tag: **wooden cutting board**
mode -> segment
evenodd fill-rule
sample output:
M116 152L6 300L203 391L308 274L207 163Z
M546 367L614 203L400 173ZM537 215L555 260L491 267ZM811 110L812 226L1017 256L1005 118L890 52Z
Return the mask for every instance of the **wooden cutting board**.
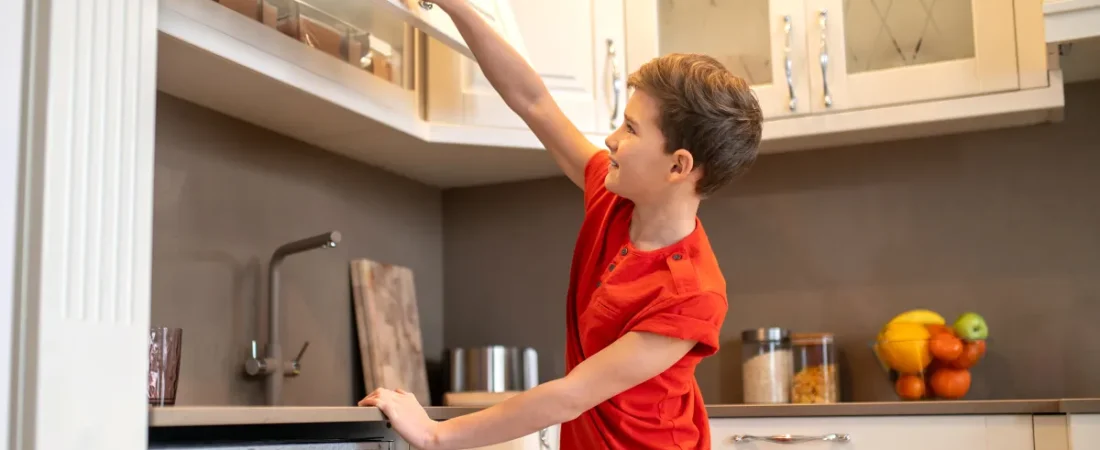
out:
M368 394L377 388L402 389L415 395L421 405L430 405L430 401L420 324L412 271L405 267L363 259L352 260L350 267L358 337L364 376L365 389Z

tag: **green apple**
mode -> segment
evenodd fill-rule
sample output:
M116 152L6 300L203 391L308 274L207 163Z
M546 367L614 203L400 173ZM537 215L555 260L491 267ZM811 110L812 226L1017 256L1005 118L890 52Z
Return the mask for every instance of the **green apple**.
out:
M987 338L989 333L988 326L983 317L976 313L972 312L968 312L961 315L955 322L953 327L958 337L968 341L972 341L983 340Z

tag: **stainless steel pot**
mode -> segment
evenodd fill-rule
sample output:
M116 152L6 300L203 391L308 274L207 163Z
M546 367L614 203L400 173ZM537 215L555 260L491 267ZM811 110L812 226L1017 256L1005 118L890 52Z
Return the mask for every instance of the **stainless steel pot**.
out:
M537 352L531 348L525 348L494 345L478 347L463 347L451 349L449 358L450 372L450 392L499 392L518 391L530 389L538 384L538 371Z

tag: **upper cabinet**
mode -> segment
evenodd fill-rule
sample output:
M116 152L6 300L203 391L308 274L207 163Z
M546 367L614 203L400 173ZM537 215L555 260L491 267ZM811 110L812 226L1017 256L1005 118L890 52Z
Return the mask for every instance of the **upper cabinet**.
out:
M1014 90L1019 87L1015 41L1016 29L1012 2L1005 0L896 0L889 2L869 0L811 0L806 3L808 58L811 62L811 104L815 111L861 109Z
M414 0L158 0L157 15L158 90L255 125L425 183L438 186L475 184L493 179L479 169L454 171L478 151L452 152L455 143L433 145L431 124L423 120L423 98L426 92L422 49L429 40L460 58L470 59L470 51L449 17L435 4ZM493 28L510 44L524 52L508 0L473 0L473 4ZM546 167L540 172L524 171L500 172L504 178L546 174ZM523 154L525 164L533 158Z
M631 70L655 56L678 52L697 52L714 56L731 71L749 82L756 92L766 118L771 119L877 107L1018 89L1015 7L1010 0L803 0L751 0L734 2L690 0L630 0L626 6L627 23L638 24L639 31L628 36L628 52Z
M585 133L606 134L619 125L626 99L624 57L621 50L624 45L623 2L603 0L558 0L554 1L512 1L512 10L519 27L518 39L524 43L522 53L541 78L567 117ZM429 85L426 118L432 125L458 125L474 134L485 127L518 129L526 126L504 102L488 82L475 62L447 49L441 42L429 41L427 54L428 80Z
M756 93L765 117L769 119L807 114L811 111L806 23L806 14L801 1L777 0L715 1L707 0L630 0L625 3L625 21L631 25L626 48L628 70L632 72L651 59L669 53L701 53L714 57L732 72L750 84Z
M1037 123L1058 120L1063 103L1060 80L1049 77L1041 5L1034 0L750 0L734 2L707 0L632 0L625 2L627 68L633 70L656 56L678 52L708 53L752 86L766 118L762 147L765 152L815 148Z
M1046 41L1052 43L1061 43L1100 38L1100 0L1043 0L1043 9L1046 19Z
M1058 121L1064 104L1060 69L1049 67L1043 3L1029 0L468 0L490 27L528 61L566 115L597 146L621 123L628 94L628 75L650 59L675 51L710 54L751 85L765 112L762 152L790 151ZM497 183L561 175L536 138L487 81L450 17L439 7L421 0L158 0L158 88L167 93L298 140L434 186L447 187ZM1075 11L1091 11L1098 0L1060 0L1073 3Z

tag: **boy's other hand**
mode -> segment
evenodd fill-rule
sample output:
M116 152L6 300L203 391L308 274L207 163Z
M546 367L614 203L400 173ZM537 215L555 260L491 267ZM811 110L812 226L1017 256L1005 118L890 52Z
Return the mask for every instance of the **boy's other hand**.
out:
M437 448L436 431L439 423L429 417L414 395L401 389L393 390L379 388L358 402L358 406L373 406L379 408L392 424L395 431L407 442L415 448L428 450Z

